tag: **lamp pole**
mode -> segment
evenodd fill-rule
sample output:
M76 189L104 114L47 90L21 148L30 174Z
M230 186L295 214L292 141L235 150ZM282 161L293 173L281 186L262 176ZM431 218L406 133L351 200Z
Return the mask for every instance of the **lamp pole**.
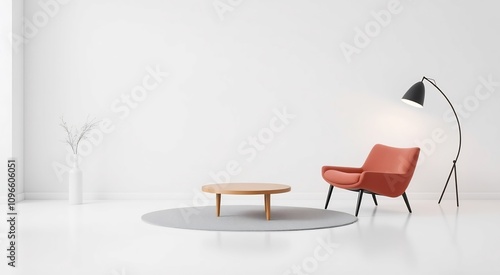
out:
M462 139L461 127L460 122L454 107L451 102L441 89L430 79L424 76L421 81L426 80L434 86L443 96L446 99L450 106L455 116L458 125L459 141L457 154L454 160L453 159L453 164L446 182L438 202L438 204L440 203L443 197L445 191L447 187L452 174L454 174L455 184L456 197L457 207L459 206L458 190L457 177L456 167L456 163L459 157L461 149Z

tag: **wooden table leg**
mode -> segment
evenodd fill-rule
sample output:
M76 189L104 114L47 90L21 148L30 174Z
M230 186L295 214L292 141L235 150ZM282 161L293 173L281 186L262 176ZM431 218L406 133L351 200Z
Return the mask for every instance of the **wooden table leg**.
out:
M217 193L216 196L216 212L218 218L220 216L220 212L221 198L221 194Z
M266 219L269 220L270 220L271 215L270 214L270 196L272 195L268 194L266 194L264 195L265 203L265 207Z

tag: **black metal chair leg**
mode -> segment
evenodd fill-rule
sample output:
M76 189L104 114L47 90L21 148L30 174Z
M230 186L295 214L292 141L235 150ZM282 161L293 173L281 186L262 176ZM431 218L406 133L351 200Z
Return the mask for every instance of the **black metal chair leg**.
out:
M361 204L362 198L364 191L365 190L359 190L357 203L355 215L357 218L359 211L359 209Z
M405 191L402 195L406 205L410 213L412 213L412 211L407 197Z
M372 197L374 202L377 207L378 205L378 201L377 203L376 195L372 193Z
M332 185L330 185L326 201L325 205L325 209L327 209L331 196L333 189L334 186Z

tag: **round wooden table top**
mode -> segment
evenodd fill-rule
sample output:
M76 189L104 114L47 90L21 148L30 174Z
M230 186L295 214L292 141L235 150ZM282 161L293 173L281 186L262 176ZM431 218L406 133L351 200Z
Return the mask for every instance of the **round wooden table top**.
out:
M223 194L248 195L267 194L273 194L289 192L291 189L291 187L287 185L270 183L221 183L217 184L211 184L202 186L202 191L210 193Z

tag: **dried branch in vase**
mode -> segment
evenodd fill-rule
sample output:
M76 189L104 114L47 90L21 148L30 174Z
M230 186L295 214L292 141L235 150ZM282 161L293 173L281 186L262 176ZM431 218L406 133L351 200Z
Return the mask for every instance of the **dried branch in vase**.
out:
M90 132L95 129L100 121L96 120L96 118L91 119L87 118L86 122L82 125L83 126L79 129L74 126L69 126L61 115L61 121L60 125L65 131L67 135L65 142L71 147L73 153L76 155L78 154L78 147L81 141L83 141L87 139Z

